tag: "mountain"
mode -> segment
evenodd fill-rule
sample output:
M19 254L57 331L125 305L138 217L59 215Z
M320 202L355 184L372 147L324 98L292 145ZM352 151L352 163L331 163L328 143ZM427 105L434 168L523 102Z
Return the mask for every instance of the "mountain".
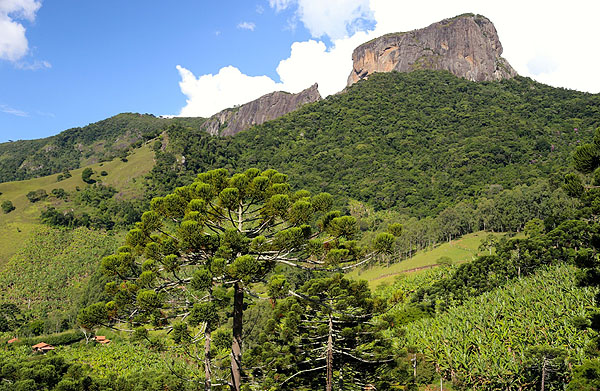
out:
M407 72L420 69L447 70L455 75L473 81L486 81L508 79L516 76L516 72L505 59L501 57L503 49L493 23L482 15L465 14L453 18L440 21L425 28L406 32L388 34L363 44L355 49L352 56L353 68L349 76L347 86L351 85L375 72L388 72L392 71Z
M472 82L445 71L422 70L408 73L391 72L375 74L367 80L349 87L345 92L302 107L293 112L230 137L212 137L205 132L173 127L167 132L169 143L156 157L156 165L151 174L159 196L191 180L198 172L221 167L239 171L250 167L273 168L290 175L294 186L315 192L326 191L342 199L352 198L368 203L378 209L393 209L415 216L436 215L447 206L464 199L486 195L523 184L533 184L537 178L553 175L569 167L574 147L590 140L595 128L600 126L600 96L551 87L520 76L499 82Z
M267 94L255 100L237 107L226 109L212 116L204 123L203 128L212 135L228 136L233 135L254 125L259 125L267 121L275 119L295 110L304 104L319 101L321 97L318 91L318 85L315 84L310 87L296 94L279 91Z

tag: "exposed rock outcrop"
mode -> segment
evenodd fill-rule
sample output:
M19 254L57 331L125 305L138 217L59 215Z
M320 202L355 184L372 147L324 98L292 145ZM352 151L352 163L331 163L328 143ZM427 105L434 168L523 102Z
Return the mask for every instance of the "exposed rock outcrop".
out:
M353 51L353 69L348 79L349 86L375 72L388 72L392 71L407 72L419 69L447 70L457 76L474 81L487 81L511 78L518 75L507 61L501 57L503 49L494 26L490 20L481 15L465 14L435 23L425 28L408 32L388 34L361 45Z
M203 126L207 132L213 135L219 135L224 136L233 135L254 125L258 125L270 120L280 117L296 109L305 104L317 101L321 99L317 84L314 85L296 94L289 93L280 91L267 94L255 100L237 107L223 110L207 119Z

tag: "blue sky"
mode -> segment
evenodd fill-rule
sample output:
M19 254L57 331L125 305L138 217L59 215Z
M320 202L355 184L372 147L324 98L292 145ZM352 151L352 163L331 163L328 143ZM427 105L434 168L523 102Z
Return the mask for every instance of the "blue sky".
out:
M33 22L23 20L30 52L18 62L0 61L0 114L0 141L45 137L71 127L85 125L121 112L136 112L160 114L177 114L186 102L177 84L181 80L175 66L180 63L199 73L210 73L230 64L241 64L248 75L263 74L276 78L275 69L280 59L289 55L291 41L309 38L304 28L285 29L289 12L274 12L266 2L239 1L99 1L44 1ZM254 22L254 31L236 27L245 21L249 27ZM39 69L22 69L36 65Z
M273 90L297 92L318 81L323 97L341 90L350 71L352 49L367 40L388 32L411 30L465 12L481 13L494 21L504 47L504 55L520 74L533 77L544 83L598 93L600 88L595 65L599 63L595 39L597 35L595 18L600 12L597 2L574 0L558 8L541 1L526 2L509 0L498 5L474 0L454 1L424 1L417 4L395 0L304 0L176 1L139 0L90 2L80 1L0 0L0 141L46 137L75 126L82 126L122 112L134 112L170 115L208 116L224 108L248 101Z

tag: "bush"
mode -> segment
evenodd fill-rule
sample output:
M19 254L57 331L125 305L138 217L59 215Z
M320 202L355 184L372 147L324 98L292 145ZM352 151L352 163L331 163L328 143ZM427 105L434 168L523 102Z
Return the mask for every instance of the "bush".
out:
M103 176L107 176L108 174L108 172L104 170L102 171L101 171L100 175Z
M13 204L10 200L7 200L2 202L1 207L3 211L5 214L9 213L15 209L15 208Z
M49 197L44 189L39 189L35 191L30 191L26 196L32 204L33 203L34 203Z
M57 176L57 182L59 182L63 180L71 177L72 176L68 169L65 169L62 173Z
M587 390L600 389L600 359L585 360L583 364L575 368L573 377L567 388L568 391L582 391Z
M18 342L15 343L15 346L31 346L43 342L47 343L54 346L69 345L80 341L84 339L85 337L82 331L78 330L70 330L64 332L53 334L47 334L41 335L41 333L37 336L25 338L21 338ZM20 333L29 330L24 327L21 327ZM40 320L37 320L33 321L43 325L44 321Z
M94 172L91 168L87 167L89 168L85 168L82 173L82 180L86 183L90 184L95 183L95 180L91 179L91 177L94 173Z
M57 198L62 199L66 199L67 195L66 191L62 188L56 188L58 189L53 189L51 192L51 194Z
M85 338L84 334L78 330L74 330L61 333L49 335L43 337L32 339L34 344L41 342L45 342L55 346L66 345L74 343L80 341Z
M436 260L436 264L444 266L451 266L453 263L452 259L450 257L446 256L442 256Z

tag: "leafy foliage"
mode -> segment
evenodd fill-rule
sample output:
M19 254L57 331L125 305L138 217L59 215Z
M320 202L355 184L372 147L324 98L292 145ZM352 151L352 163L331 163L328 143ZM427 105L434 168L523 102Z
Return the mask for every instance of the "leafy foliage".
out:
M593 359L591 360L587 360L581 365L575 368L573 378L569 383L567 389L569 391L583 391L596 389L600 389L600 359Z
M432 318L422 319L406 326L407 343L418 347L439 366L446 377L467 388L504 389L528 388L531 375L526 373L523 365L533 357L525 355L529 346L544 345L557 348L566 347L570 355L578 360L582 360L585 345L589 340L585 332L576 329L571 318L586 314L586 307L593 302L593 290L579 288L574 282L576 271L572 266L561 265L547 268L534 275L520 280L508 286L484 294L476 298L467 300L463 305L449 309L447 313Z
M129 227L138 220L146 204L139 199L125 200L113 197L118 193L115 188L98 183L94 183L75 193L74 200L75 208L67 202L59 209L51 206L41 212L40 217L42 222L51 226L72 228L83 226L90 228L102 229L125 228ZM61 198L66 199L68 195L63 191L56 191Z

